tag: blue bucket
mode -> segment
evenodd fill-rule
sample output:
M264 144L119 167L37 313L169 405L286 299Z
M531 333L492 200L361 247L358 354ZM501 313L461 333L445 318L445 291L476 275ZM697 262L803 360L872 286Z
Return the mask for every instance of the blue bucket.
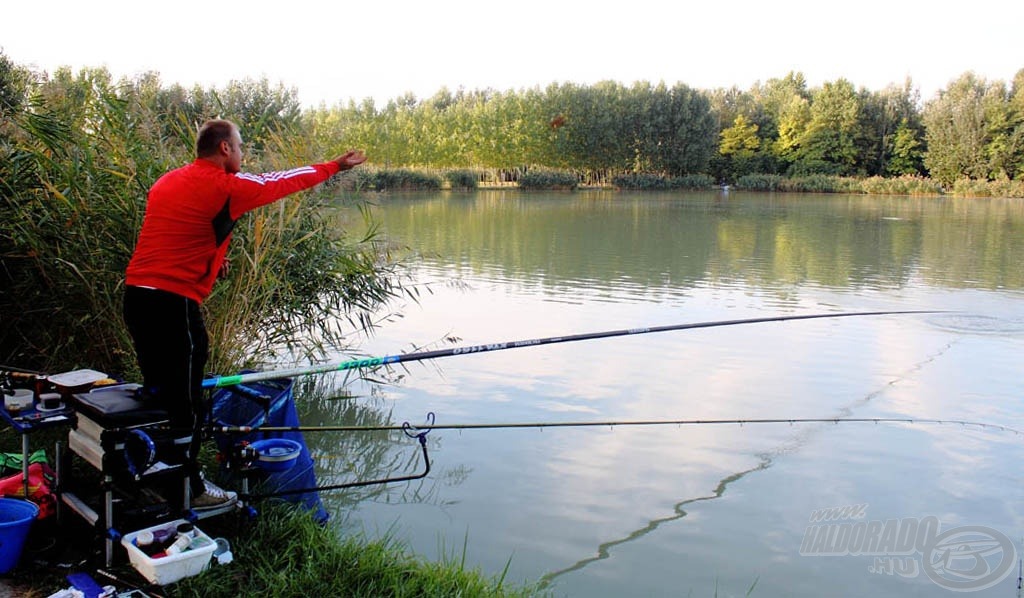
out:
M18 563L33 520L37 517L39 511L38 506L29 501L10 498L0 498L0 574L5 574L15 567Z

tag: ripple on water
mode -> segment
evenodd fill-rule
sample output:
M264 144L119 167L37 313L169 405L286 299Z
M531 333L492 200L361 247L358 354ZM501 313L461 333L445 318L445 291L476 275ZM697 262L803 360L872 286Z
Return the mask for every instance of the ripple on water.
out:
M1024 318L1008 318L971 314L938 314L925 319L930 325L943 330L956 332L991 335L1011 335L1024 334Z

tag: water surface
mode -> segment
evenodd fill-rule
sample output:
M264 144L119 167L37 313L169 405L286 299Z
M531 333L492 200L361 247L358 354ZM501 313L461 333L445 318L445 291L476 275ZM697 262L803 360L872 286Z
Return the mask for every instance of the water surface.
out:
M381 197L375 210L389 239L418 253L414 275L424 293L361 348L372 355L699 321L848 311L941 310L951 313L809 320L670 332L448 357L397 369L394 385L356 385L360 398L305 406L304 423L420 423L432 411L440 424L591 421L876 418L952 420L1024 429L1024 379L1024 203L1016 200L971 200L730 193L641 194L598 192L555 194L483 192ZM517 582L542 580L556 596L742 596L753 586L753 596L934 596L965 580L979 596L1016 596L1018 550L1023 535L1021 466L1023 436L1013 431L968 423L729 424L433 431L428 437L434 471L423 481L323 495L343 529L396 537L425 558L465 558L468 566ZM858 504L858 517L829 524L935 520L957 543L952 553L933 546L832 555L806 538L814 511ZM422 467L415 441L393 433L310 436L325 483L407 474ZM1017 544L973 559L963 556L985 538L956 536L967 525L992 530ZM1013 572L999 576L1011 559Z

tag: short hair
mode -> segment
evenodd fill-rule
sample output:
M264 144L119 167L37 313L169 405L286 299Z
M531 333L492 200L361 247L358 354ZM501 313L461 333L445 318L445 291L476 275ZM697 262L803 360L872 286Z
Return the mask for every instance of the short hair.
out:
M237 129L236 125L230 121L221 119L214 119L206 122L202 125L198 133L196 141L196 156L200 158L204 157L208 157L216 154L222 141L231 141L234 133Z

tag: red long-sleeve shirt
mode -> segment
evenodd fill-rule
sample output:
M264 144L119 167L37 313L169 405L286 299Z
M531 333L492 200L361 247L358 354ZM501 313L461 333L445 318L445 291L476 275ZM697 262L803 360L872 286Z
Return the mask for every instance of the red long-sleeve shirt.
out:
M143 223L135 250L127 269L126 284L164 290L202 302L211 291L226 254L233 226L241 215L251 210L322 182L340 170L337 162L328 162L277 172L254 175L245 173L230 174L216 164L204 159L197 159L192 163L166 173L150 189Z

